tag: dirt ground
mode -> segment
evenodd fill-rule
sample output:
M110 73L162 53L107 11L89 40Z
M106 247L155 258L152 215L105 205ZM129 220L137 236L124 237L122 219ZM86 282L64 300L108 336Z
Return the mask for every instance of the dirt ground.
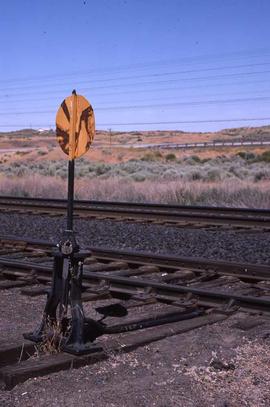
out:
M162 407L235 407L244 406L255 407L270 406L269 348L270 344L270 319L263 316L238 312L224 321L155 342L126 354L109 354L109 359L94 365L60 372L47 376L31 379L9 391L0 391L0 406L7 407L19 406L32 407L36 406L45 407L102 406L121 407L132 406L145 407L151 406ZM0 344L10 339L20 339L23 332L28 331L36 326L40 318L45 298L41 297L32 298L21 296L19 288L1 291L0 304L1 308L0 325ZM87 303L86 307L87 315L94 305Z
M84 159L95 162L102 162L110 164L114 164L128 161L132 159L140 159L150 151L148 147L142 148L133 148L133 145L147 144L174 143L191 143L206 142L224 140L234 141L235 138L246 138L251 136L255 139L261 137L261 133L269 134L269 127L263 127L264 131L260 128L242 128L210 133L187 133L179 131L153 131L131 132L115 132L111 134L105 131L97 131L94 141L89 151L84 155ZM16 133L0 133L0 161L11 164L15 162L41 162L49 160L55 161L67 158L59 146L53 131L44 133L31 130L22 130ZM214 158L219 155L232 156L243 150L242 145L238 148L233 147L183 150L179 149L161 149L164 156L173 152L177 159L182 159L195 154L202 159L209 158ZM253 152L259 154L268 149L268 146L252 148Z

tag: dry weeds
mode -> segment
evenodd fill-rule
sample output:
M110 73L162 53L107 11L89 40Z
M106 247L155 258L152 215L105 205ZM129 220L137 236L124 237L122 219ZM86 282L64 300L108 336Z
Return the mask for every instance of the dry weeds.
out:
M108 179L95 179L87 180L86 178L78 179L76 182L75 194L77 199L110 200L136 202L145 202L179 204L187 204L222 206L230 206L262 208L270 208L270 181L262 181L258 182L235 180L226 180L218 182L212 182L192 181L188 182L182 181L149 181L137 182L117 177ZM37 175L30 177L6 177L2 175L0 179L0 195L24 196L54 198L66 198L67 182L59 177L52 177Z

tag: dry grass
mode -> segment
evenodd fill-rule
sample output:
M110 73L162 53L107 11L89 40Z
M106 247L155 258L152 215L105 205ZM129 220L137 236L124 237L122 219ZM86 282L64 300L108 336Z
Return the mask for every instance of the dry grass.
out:
M263 181L257 182L237 180L227 180L216 182L212 182L192 181L188 182L182 181L149 181L137 182L117 177L107 179L94 179L88 180L85 178L78 179L76 182L75 194L77 199L112 200L136 202L152 202L178 204L188 204L223 206L232 206L262 208L270 208L270 181ZM0 194L3 195L60 198L66 198L67 182L59 177L52 177L36 175L29 177L9 177L1 176L0 181Z
M235 407L242 406L253 407L264 407L269 406L270 398L269 383L270 385L270 378L268 374L269 354L269 345L255 342L247 342L238 346L235 350L236 355L233 360L226 361L220 360L226 365L231 364L234 369L220 370L214 369L211 365L207 366L194 366L186 369L185 373L201 386L208 395L209 399L209 406L215 406L213 402L217 397L224 401L219 405Z
M48 322L43 336L43 340L39 345L38 349L41 354L54 354L59 353L61 352L61 348L64 338L62 330L60 323L57 322L53 323Z

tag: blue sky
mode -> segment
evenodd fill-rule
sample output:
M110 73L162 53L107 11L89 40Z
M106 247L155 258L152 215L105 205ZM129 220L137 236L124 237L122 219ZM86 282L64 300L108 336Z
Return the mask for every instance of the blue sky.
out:
M269 106L270 50L269 0L83 0L15 0L0 3L1 22L0 27L0 131L25 127L54 127L55 115L59 104L74 88L91 102L95 111L97 128L118 130L171 129L205 131L244 125L259 125L268 124L270 120L250 120L254 118L270 118ZM232 121L238 118L248 121Z

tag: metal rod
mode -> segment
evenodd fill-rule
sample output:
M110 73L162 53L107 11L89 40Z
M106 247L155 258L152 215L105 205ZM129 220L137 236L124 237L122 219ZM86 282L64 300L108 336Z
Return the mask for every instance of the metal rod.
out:
M75 158L75 144L76 134L77 114L77 97L76 90L72 90L72 104L70 121L70 125L69 144L69 159L72 160Z
M67 218L67 230L73 231L73 218L74 196L74 178L75 164L74 160L75 156L75 136L76 132L77 110L77 99L76 90L73 90L72 95L72 103L70 123L69 146L69 154L68 177L68 195Z
M69 160L68 167L68 196L67 215L67 230L73 230L73 216L74 196L74 179L75 163L74 158L73 160Z

